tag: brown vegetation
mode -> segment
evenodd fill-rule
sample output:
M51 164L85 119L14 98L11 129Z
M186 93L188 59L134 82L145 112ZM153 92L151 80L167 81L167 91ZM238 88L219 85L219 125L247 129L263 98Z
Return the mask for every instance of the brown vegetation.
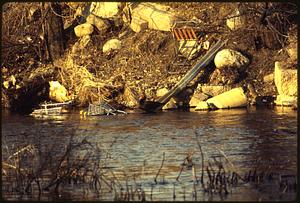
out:
M124 104L124 86L131 88L136 95L145 94L148 99L152 100L156 98L156 90L163 87L172 87L192 66L177 66L172 63L176 60L177 44L173 38L172 33L153 30L148 29L139 33L134 33L122 19L122 12L114 18L106 21L111 25L106 34L98 31L91 35L91 41L84 47L76 50L73 45L77 40L73 32L74 25L84 21L84 18L77 15L76 8L85 4L74 4L60 3L61 14L54 12L55 16L61 18L66 27L64 31L66 35L65 42L67 46L63 57L55 61L54 65L48 64L50 58L47 54L47 45L45 41L44 25L46 18L45 10L42 3L8 3L3 6L2 41L2 66L6 72L2 70L3 80L14 74L18 84L27 87L29 76L36 78L33 74L35 70L41 70L47 66L55 69L50 75L37 74L47 81L52 80L59 80L69 91L80 104L84 105L102 100ZM287 61L288 57L285 48L290 44L289 37L295 35L297 22L296 18L297 14L296 5L289 3L195 3L162 3L173 9L180 20L187 20L196 19L207 40L212 43L220 38L229 40L227 44L228 48L233 48L240 51L251 59L251 64L243 74L236 82L240 85L251 83L259 96L273 95L275 91L274 86L265 87L263 83L263 77L273 71L275 60ZM229 15L237 8L242 11L240 15L246 17L246 24L241 28L231 32L226 26L226 20L233 17ZM107 54L102 52L102 47L105 41L112 38L117 38L121 40L123 45L121 49L113 51ZM18 105L19 101L14 101L10 95L19 94L17 90L5 90L2 101L6 107ZM196 58L189 63L193 64L198 60ZM294 61L287 64L293 66ZM53 8L47 11L53 13ZM209 77L203 80L209 82Z

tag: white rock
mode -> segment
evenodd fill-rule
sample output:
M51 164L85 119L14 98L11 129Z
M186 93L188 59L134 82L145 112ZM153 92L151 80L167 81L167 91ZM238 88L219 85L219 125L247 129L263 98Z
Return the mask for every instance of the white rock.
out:
M111 51L112 50L122 49L121 48L121 41L117 39L112 39L108 41L103 45L103 53L106 53Z
M104 20L103 20L99 17L92 14L91 14L86 18L86 22L95 26L100 32L105 33L108 29L109 27Z
M277 99L273 102L277 105L280 106L296 106L297 104L297 97L285 95L278 95L276 98Z
M171 12L167 11L168 7L153 3L140 3L137 7L132 10L132 18L138 18L148 22L148 27L151 29L159 30L164 31L170 31L173 24L176 19L175 15Z
M118 14L119 10L121 6L121 2L94 2L91 4L90 11L91 13L96 15L97 16L105 18L110 18Z
M226 24L229 28L231 30L235 30L241 28L245 24L245 20L243 16L240 16L240 12L237 8L233 14L228 17L230 18L226 20Z
M276 61L275 64L274 79L277 90L279 94L280 95L297 96L297 69L286 69L282 68L281 63Z
M222 109L223 108L231 108L242 107L247 106L247 98L242 88L240 86L239 88L235 88L231 90L216 96L211 98L206 101L207 103L212 104L218 108Z
M64 102L69 100L68 92L65 87L61 85L58 81L49 81L50 86L49 93L49 98L54 101L59 102Z
M84 24L79 25L74 28L75 35L78 37L81 37L92 34L94 30L94 28L92 24L88 23L84 23Z
M249 59L243 55L239 52L231 49L223 49L217 53L214 59L214 61L216 68L222 69L223 68L241 68L247 66L249 63Z
M190 100L189 102L189 106L192 107L196 107L198 103L207 99L208 99L208 95L206 95L202 93L194 93L194 94Z
M178 108L177 104L175 100L176 99L171 98L169 101L169 102L166 103L162 108L162 110L165 110L174 109Z
M198 102L198 103L195 109L196 111L203 110L209 110L209 106L207 102L203 101L202 101Z
M148 22L137 17L133 17L131 22L130 27L134 32L140 32L147 29L148 27Z

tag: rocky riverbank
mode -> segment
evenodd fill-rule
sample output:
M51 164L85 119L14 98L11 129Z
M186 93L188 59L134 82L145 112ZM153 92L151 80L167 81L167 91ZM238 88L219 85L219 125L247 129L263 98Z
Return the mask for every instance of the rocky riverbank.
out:
M196 109L211 109L213 97L236 88L240 90L243 98L241 105L226 107L273 104L293 106L297 105L297 10L293 4L283 3L153 3L86 2L88 3L62 3L63 16L69 16L63 18L65 31L68 32L67 47L63 57L51 63L43 62L34 50L38 45L37 34L33 29L40 20L38 3L26 3L25 14L19 8L22 3L11 3L4 11L3 31L9 31L8 23L13 22L10 12L17 11L30 20L24 22L27 28L14 40L4 33L2 55L2 106L18 111L30 112L36 105L43 101L60 102L73 99L78 106L105 101L119 108L138 108L140 98L145 97L149 100L156 100L176 84L185 75L218 39L229 41L216 55L213 60L188 86L185 90L171 100L163 109L169 109L187 107L196 107ZM191 27L197 35L186 43L176 38L173 27L180 28ZM22 40L17 50L13 45L15 40ZM226 95L233 101L237 96Z

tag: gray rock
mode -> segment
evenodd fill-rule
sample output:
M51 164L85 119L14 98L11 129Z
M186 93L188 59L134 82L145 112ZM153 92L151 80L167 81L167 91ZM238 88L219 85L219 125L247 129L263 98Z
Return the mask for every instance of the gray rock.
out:
M239 52L231 49L223 49L217 53L214 59L214 61L216 68L220 69L225 68L235 68L239 69L248 65L250 61L249 60L248 58L243 55Z

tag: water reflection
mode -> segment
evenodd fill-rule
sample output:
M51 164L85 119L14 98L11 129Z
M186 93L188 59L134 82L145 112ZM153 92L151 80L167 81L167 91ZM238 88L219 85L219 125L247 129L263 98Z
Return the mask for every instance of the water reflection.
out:
M208 112L174 112L151 114L132 114L116 116L87 117L83 118L76 112L52 118L36 118L25 116L2 114L2 125L2 160L6 160L11 153L25 146L32 144L40 150L40 156L47 157L47 152L51 152L54 160L64 154L70 142L79 143L85 140L95 148L85 147L76 152L75 157L85 155L87 150L91 153L90 158L94 160L101 159L102 172L109 177L116 176L123 185L129 180L128 184L134 187L141 186L146 194L147 199L166 201L173 200L174 187L176 194L176 200L194 200L193 194L193 177L192 170L184 168L177 182L176 178L187 155L191 154L199 175L201 167L201 157L196 140L195 131L199 134L198 140L201 145L206 162L212 157L220 155L220 149L227 157L241 174L260 164L273 170L289 174L296 174L297 146L297 111L280 113L276 110L247 108L243 109L221 110ZM66 185L54 194L43 193L41 199L53 200L57 199L86 200L115 200L110 190L100 196L91 188L78 185ZM232 194L225 196L210 196L203 194L203 190L199 185L198 190L198 200L219 200L223 199L236 201L241 200L278 200L279 196L267 197L264 192L257 191L249 186L234 188ZM163 153L165 153L165 161L158 177L158 184L154 184L154 179L161 164ZM8 193L3 189L8 199L19 199L15 193ZM101 150L101 156L97 156L95 152L96 146ZM22 198L36 199L36 197L23 196ZM4 184L9 184L8 180L3 179Z

